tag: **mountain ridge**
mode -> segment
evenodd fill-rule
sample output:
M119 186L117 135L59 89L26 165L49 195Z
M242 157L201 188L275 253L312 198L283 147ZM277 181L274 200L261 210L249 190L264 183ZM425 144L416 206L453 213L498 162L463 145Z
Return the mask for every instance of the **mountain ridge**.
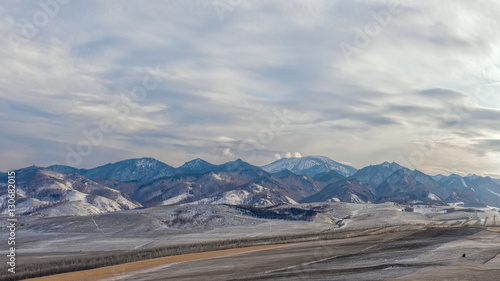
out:
M105 202L103 209L92 205L93 191L85 189L80 183L96 186L97 190L104 190L108 193L119 194L121 201L128 200L131 208L184 204L254 204L261 205L294 204L298 202L325 202L376 203L390 201L405 204L423 203L428 204L461 204L478 207L491 206L500 207L500 186L495 179L474 175L460 176L455 174L431 176L417 170L411 170L394 162L384 162L380 164L370 165L358 170L354 168L348 172L341 170L350 176L345 176L338 171L338 163L326 157L314 156L282 159L261 167L255 166L240 159L216 165L199 158L188 161L176 168L150 157L125 160L100 166L90 169L79 169L59 164L44 168L33 166L18 170L21 182L29 171L45 171L43 176L30 182L34 192L31 209L40 207L50 209L49 203L64 205L69 212L96 213L110 211L118 211L128 208L110 200L114 198L98 199ZM67 200L64 190L70 190L72 184L82 190L77 197ZM48 181L64 187L47 189L43 183ZM49 196L65 199L54 203L49 200ZM47 180L49 172L53 173L54 179ZM36 200L43 201L44 207Z
M317 174L334 170L340 174L344 176L349 176L353 174L357 171L354 167L337 162L327 157L314 155L314 156L283 158L266 165L260 167L267 171L273 173L279 172L285 169L289 170L294 173L308 176L313 177Z

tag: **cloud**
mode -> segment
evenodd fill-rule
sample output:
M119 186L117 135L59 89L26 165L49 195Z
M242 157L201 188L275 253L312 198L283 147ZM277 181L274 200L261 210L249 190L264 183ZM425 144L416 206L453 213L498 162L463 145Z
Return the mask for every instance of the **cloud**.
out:
M428 99L441 99L450 100L450 99L454 100L467 97L467 94L456 91L451 89L437 88L432 88L434 89L429 89L418 91L417 93L423 96Z
M225 136L219 136L217 139L218 141L223 142L234 142L235 140L229 137Z
M441 166L456 170L497 173L498 159L485 151L492 151L492 143L484 140L498 140L500 96L494 88L488 97L478 97L477 90L482 85L498 82L500 57L499 19L500 5L494 2L457 1L450 3L401 2L401 13L394 14L377 35L369 37L369 43L347 60L339 47L343 43L353 44L358 30L374 20L373 13L387 10L387 1L351 2L317 1L246 1L225 14L221 22L211 1L151 1L148 6L139 1L92 1L68 3L28 42L15 48L1 48L0 57L3 66L0 73L0 127L5 139L20 140L9 157L18 165L44 163L67 144L75 145L84 138L82 131L98 128L100 120L112 118L117 130L105 135L102 148L109 152L106 157L93 153L85 165L104 164L127 155L152 155L173 165L180 164L200 156L216 164L237 156L259 165L266 164L287 151L283 157L320 154L339 160L346 160L358 167L406 157L418 147L415 143L431 139L434 131L444 131L447 137L439 141L437 151L416 168L432 172ZM10 47L9 34L19 34L21 18L31 18L39 6L30 2L15 1L0 4L0 42ZM131 94L152 70L160 82L141 100L132 100ZM124 115L113 104L118 99L131 111ZM31 150L31 144L37 144L36 152L27 157L12 156ZM288 113L284 124L282 112L285 107Z
M283 157L284 158L300 158L303 156L298 152L286 152ZM277 159L281 159L281 158L280 154L276 153L278 154L275 154L275 158Z
M225 148L224 150L223 148L222 154L225 156L230 157L234 157L234 154L232 153L230 148Z

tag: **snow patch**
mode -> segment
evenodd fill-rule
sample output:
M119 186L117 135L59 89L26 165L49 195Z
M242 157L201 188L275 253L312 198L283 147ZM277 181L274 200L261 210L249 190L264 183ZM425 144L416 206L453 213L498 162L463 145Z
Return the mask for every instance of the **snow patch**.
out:
M55 178L61 180L63 180L64 179L64 175L53 171L51 170L41 170L40 173L49 177Z
M486 188L488 191L497 196L500 197L500 194L497 193L488 188Z
M248 197L250 193L248 191L242 190L235 190L231 191L225 192L223 198L217 201L217 203L224 203L234 205L243 204Z
M441 200L438 196L432 193L429 193L427 196L429 199L438 201Z
M260 193L264 192L264 190L268 189L262 186L257 184L253 184L252 186L254 189L255 190Z
M163 201L161 205L170 205L175 204L183 200L188 197L188 194L181 194L174 197L168 199L164 201Z
M26 194L26 193L22 188L18 187L17 186L16 190L19 196L22 197L27 197Z
M361 199L355 194L351 194L351 202L353 203L357 203L359 204L364 203L366 202Z
M464 180L463 178L460 179L462 183L465 187L469 187L468 186Z
M289 203L292 204L300 204L291 198L287 196L285 196Z
M258 203L260 205L274 205L270 200L265 198L261 198Z
M82 201L87 202L87 197L88 195L83 193L76 190L72 190L65 195L65 199L69 200L70 201Z
M221 176L212 172L211 175L214 179L221 181L224 180L220 177Z
M116 202L110 199L103 197L99 196L94 197L91 204L100 210L100 212L104 213L105 212L112 212L119 211L123 210L121 206Z
M64 185L60 183L56 182L56 183L41 185L43 186L39 186L36 188L37 192L41 191L42 190L48 189L65 190L73 190L67 186Z

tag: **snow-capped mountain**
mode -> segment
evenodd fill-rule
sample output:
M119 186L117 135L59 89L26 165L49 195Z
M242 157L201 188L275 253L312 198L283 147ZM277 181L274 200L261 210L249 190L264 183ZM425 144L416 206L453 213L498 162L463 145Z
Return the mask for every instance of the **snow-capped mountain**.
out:
M386 178L375 190L376 190L379 201L391 201L405 203L409 203L414 201L435 202L444 203L440 197L435 194L425 185L416 180L410 173L410 171L406 169L399 169Z
M216 166L214 170L220 172L243 171L263 172L263 169L259 168L241 160L242 159L236 159L238 160L227 162L227 163Z
M455 174L451 174L450 176L444 177L440 180L441 185L445 187L446 189L451 190L457 189L460 190L464 190L469 189L465 179L459 175Z
M214 165L200 159L196 159L188 162L178 168L169 176L158 177L159 174L165 175L159 172L155 174L147 171L142 171L145 176L136 178L127 177L125 171L119 171L120 167L135 172L131 167L135 167L137 158L130 161L124 161L88 170L71 169L64 166L52 166L51 169L82 175L89 175L101 184L105 185L120 191L146 206L168 205L195 202L201 203L218 202L244 202L241 204L261 204L294 203L298 200L319 191L314 181L307 176L299 175L289 172L288 174L284 173L276 177L270 174L259 167L254 166L239 159L219 165ZM155 164L151 169L155 171Z
M278 181L280 185L288 190L285 194L298 200L319 191L323 186L321 183L317 182L306 176L302 175L297 175L287 170L285 170L276 174L272 174L273 178Z
M214 165L206 161L199 158L192 160L185 163L181 166L176 169L176 173L181 174L190 174L205 173L210 171L216 168L216 165Z
M51 170L58 173L65 174L75 174L73 173L80 174L85 173L86 170L84 169L78 169L73 167L62 165L53 165L51 166L46 168L46 169Z
M307 157L293 158L283 158L262 167L266 171L270 173L276 173L285 170L285 169L297 174L306 175L312 178L313 177L318 174L326 172L333 170L346 177L354 174L357 170L353 167L343 164L337 162L327 157L323 156L305 156Z
M100 181L129 195L145 206L171 205L185 203L203 203L224 202L230 204L235 201L244 204L261 204L293 203L318 191L314 181L305 176L294 174L290 172L277 175L272 175L258 167L253 166L241 160L236 160L216 167L213 171L197 174L179 174L135 185L129 181L126 186L119 183L107 181Z
M80 215L91 215L124 210L133 209L141 206L139 203L118 191L105 186L85 178L77 174L62 174L49 170L33 166L16 171L16 176L17 182L16 186L18 195L17 202L17 212L21 214L28 214L48 216ZM3 203L1 207L3 213L6 211L6 206L7 188L1 188L0 199Z
M452 203L462 203L467 206L491 206L500 207L500 186L493 178L470 175L464 177L453 174L449 176L439 175L431 177L417 170L412 171L394 162L368 166L358 171L352 167L338 163L326 157L318 156L282 159L262 167L254 166L239 159L219 165L215 165L200 159L195 159L175 168L152 158L131 159L90 169L78 169L66 166L52 166L46 169L31 167L19 171L18 180L20 184L20 207L25 213L48 214L91 214L135 208L141 205L147 207L183 204L254 204L267 205L302 202L338 201L355 203L392 201L402 203L424 202L437 204ZM5 191L0 196L6 196Z
M91 169L76 169L71 167L60 165L49 166L48 169L58 172L68 174L73 173L77 173L85 177L93 180L108 179L118 180L123 182L130 181L148 181L175 174L175 168L172 167L164 163L152 158L142 158L138 159L131 159L108 164Z
M437 175L433 176L431 176L434 180L439 182L439 181L447 176L440 174Z
M361 203L376 202L376 193L374 189L369 185L365 185L357 180L352 181L344 180L337 181L326 186L319 192L306 198L300 201L301 203L320 202L338 202Z
M172 167L164 163L152 158L141 158L139 159L134 159L126 160L111 164L109 164L85 171L84 176L91 179L113 179L121 181L147 181L169 176L175 174L175 168Z
M302 202L338 201L355 203L392 201L400 203L429 202L444 204L443 198L448 197L448 192L439 185L433 178L418 171L412 171L395 163L388 163L386 162L379 165L370 166L357 171L359 172L347 179L337 181L326 186L319 192L301 201Z
M376 165L371 165L363 168L357 171L354 175L349 178L351 179L355 179L361 182L366 185L369 185L373 187L377 187L384 182L385 178L386 179L397 170L406 169L398 164L394 162L390 163L385 161L384 163Z
M341 180L345 180L347 178L345 177L334 170L330 170L330 171L322 173L315 175L312 179L317 182L323 187L331 183L333 183Z
M297 202L289 197L282 194L277 190L252 183L248 183L234 189L198 200L190 203L195 204L220 204L243 205L251 204L254 205L263 205L292 204L296 204Z
M455 174L451 174L440 179L440 183L444 188L450 192L450 196L445 201L449 203L462 202L466 205L473 206L482 206L486 205L500 207L500 185L491 178L489 177L483 177L475 175L469 175L465 177Z
M302 200L302 202L308 202L312 200L338 200L347 202L360 201L365 201L377 202L390 201L402 203L423 202L429 202L441 204L448 203L463 203L470 206L484 206L487 204L491 206L496 206L500 205L500 200L496 200L495 195L497 188L494 181L475 176L470 176L466 178L456 175L433 177L427 175L417 170L412 171L396 163L385 162L378 165L371 165L360 170L346 181L341 180L335 183L331 183L323 188L320 192ZM475 189L470 185L473 182L482 188ZM480 179L483 184L483 185L478 184ZM316 181L321 177L315 177ZM354 184L357 182L361 184Z
M473 179L466 179L466 182L470 189L473 193L478 202L491 206L500 207L500 185L494 181L491 177L478 177Z

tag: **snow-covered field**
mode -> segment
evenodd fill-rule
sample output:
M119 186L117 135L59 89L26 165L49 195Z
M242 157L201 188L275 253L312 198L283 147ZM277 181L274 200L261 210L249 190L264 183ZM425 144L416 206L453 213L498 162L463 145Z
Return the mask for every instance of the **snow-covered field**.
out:
M477 210L458 207L438 207L426 208L426 212L413 212L405 211L405 207L394 203L374 204L330 203L310 203L306 204L283 205L265 209L273 214L287 215L298 220L283 220L252 216L236 208L225 205L199 205L191 204L176 206L166 206L142 209L137 209L91 216L73 216L38 218L30 216L22 217L20 221L22 225L17 234L22 244L17 250L21 253L98 251L107 251L142 248L157 246L238 238L263 237L345 230L357 230L369 228L408 225L473 226L492 226L495 219L496 225L500 225L498 209L486 208ZM307 210L315 212L315 216L309 219L295 215L296 210ZM7 232L4 227L1 232Z

